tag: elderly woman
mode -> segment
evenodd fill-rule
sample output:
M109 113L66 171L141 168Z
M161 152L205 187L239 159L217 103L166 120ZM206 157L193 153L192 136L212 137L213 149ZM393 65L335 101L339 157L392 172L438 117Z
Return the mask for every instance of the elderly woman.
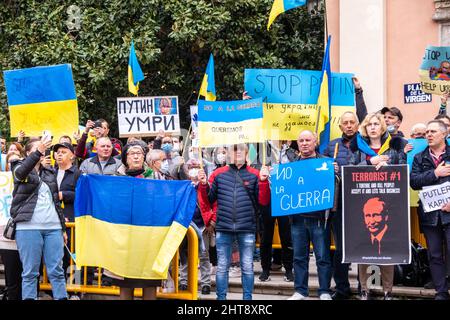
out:
M122 161L125 167L125 171L122 173L128 176L138 178L144 178L149 177L153 174L152 170L147 167L144 161L148 149L136 141L125 146L122 153ZM156 288L161 285L161 280L124 278L111 273L110 271L104 271L113 279L112 284L120 287L120 300L132 300L134 296L134 288L143 288L143 300L156 300Z
M22 160L17 160L11 163L14 180L14 192L11 207L11 216L17 224L16 233L16 242L23 267L22 278L22 299L37 299L37 289L39 274L39 268L43 256L52 288L53 298L57 300L67 299L66 285L62 265L64 243L66 239L64 217L61 209L56 178L52 169L49 165L50 159L44 156L46 151L51 145L51 139L47 137L40 139L30 139L25 148L26 158Z
M379 113L372 113L367 115L361 124L360 129L360 133L362 137L358 137L352 141L351 148L353 155L350 164L355 165L374 165L378 169L383 166L391 164L402 164L406 163L406 155L403 151L401 137L396 137L392 138L387 131L387 127L383 115ZM379 267L381 270L382 284L384 292L384 300L392 300L392 291L394 276L394 265L383 265ZM370 300L370 294L367 287L367 281L369 276L366 271L369 265L361 264L358 266L359 276L359 280L361 284L361 300ZM361 150L361 143L358 147L357 139L361 138L367 144L370 149ZM373 150L370 153L377 155L370 155L368 151Z

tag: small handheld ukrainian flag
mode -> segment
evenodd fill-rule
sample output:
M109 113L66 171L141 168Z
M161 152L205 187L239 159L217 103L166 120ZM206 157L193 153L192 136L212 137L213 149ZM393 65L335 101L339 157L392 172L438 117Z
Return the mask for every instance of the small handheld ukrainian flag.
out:
M139 82L143 80L145 78L138 61L137 58L135 51L134 45L134 41L132 41L130 48L129 60L128 69L128 87L130 92L135 95L138 95L139 86Z
M330 104L331 96L331 76L329 50L330 45L331 41L331 36L329 36L328 39L325 52L322 69L322 76L320 90L317 105L320 113L318 119L317 132L319 136L320 145L319 148L319 152L323 152L327 146L330 140L330 130L331 108L331 102Z
M268 30L278 15L279 15L284 12L306 4L306 0L274 0L270 14L267 29Z
M201 96L205 97L205 100L210 101L215 101L216 99L215 81L214 68L214 61L213 56L211 53L210 56L207 66L205 74L203 78L199 93L199 96Z

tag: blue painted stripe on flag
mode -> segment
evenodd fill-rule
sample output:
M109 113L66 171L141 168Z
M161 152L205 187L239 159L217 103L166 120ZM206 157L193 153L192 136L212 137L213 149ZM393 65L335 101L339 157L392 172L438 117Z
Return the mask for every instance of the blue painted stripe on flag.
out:
M138 226L170 226L174 220L188 228L196 206L196 191L190 181L168 181L152 180L128 177L89 175L81 175L76 186L75 211L75 217L90 215L99 220L111 223Z
M302 6L306 4L306 0L283 0L284 11L286 11L295 8L299 6Z
M262 98L257 98L257 99L230 101L211 101L199 100L198 107L198 122L226 122L231 123L254 119L260 119L263 117Z
M70 64L59 65L4 71L4 76L7 93L8 106L27 104L58 101L71 100L77 99L72 74L72 69Z

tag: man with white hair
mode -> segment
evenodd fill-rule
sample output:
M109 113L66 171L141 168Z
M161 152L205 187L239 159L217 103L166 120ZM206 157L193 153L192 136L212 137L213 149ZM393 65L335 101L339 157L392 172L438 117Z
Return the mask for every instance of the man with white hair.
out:
M425 139L426 131L427 126L423 123L415 123L411 129L411 138L416 139Z

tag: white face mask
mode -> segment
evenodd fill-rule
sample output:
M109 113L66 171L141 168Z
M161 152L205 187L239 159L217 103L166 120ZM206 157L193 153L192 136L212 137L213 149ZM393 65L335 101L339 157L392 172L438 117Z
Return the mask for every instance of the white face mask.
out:
M178 142L174 142L173 144L173 148L172 151L177 152L181 151L180 150L180 144Z
M194 178L198 176L199 169L197 168L191 168L193 169L189 169L189 176L192 178Z
M226 162L226 154L221 153L217 155L217 159L220 164L222 164Z
M169 169L169 164L167 160L164 160L161 164L160 171L164 173L168 173Z

